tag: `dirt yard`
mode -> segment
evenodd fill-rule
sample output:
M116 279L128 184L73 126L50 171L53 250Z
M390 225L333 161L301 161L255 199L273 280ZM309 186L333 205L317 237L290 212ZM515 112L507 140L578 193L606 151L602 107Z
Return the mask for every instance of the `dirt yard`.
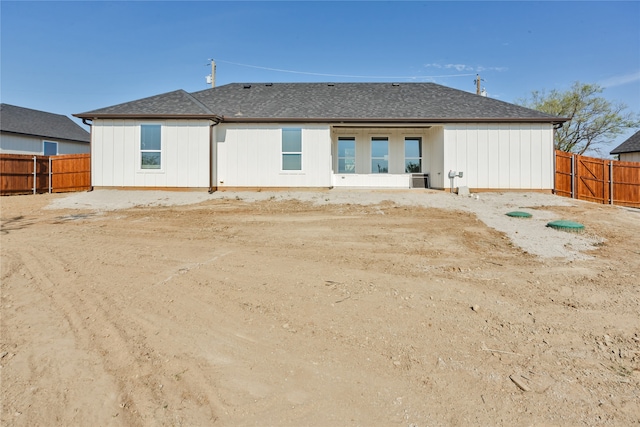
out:
M304 426L593 425L640 425L640 212L543 195L525 194L481 194L479 198L421 192L331 192L283 193L167 193L145 202L146 192L97 192L73 194L1 197L1 425L6 426ZM545 228L551 219L571 219L587 226L581 234ZM531 220L505 216L514 209L533 213Z

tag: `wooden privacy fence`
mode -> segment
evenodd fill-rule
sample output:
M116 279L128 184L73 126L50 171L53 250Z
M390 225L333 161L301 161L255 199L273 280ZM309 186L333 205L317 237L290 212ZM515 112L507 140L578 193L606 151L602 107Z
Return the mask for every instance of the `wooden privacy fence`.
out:
M625 162L588 157L556 150L555 155L555 180L554 191L557 195L606 204L612 204L640 208L640 162Z
M0 154L0 195L82 191L88 191L91 187L91 161L90 154L77 154L53 156L5 154Z

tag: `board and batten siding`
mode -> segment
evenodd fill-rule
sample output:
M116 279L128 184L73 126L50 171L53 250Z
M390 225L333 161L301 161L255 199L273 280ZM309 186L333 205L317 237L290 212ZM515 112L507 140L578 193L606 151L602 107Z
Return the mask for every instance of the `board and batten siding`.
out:
M551 124L464 124L460 125L445 125L443 141L443 187L449 187L448 170L463 172L463 178L455 178L455 186L465 186L475 189L524 189L551 190L553 186L553 160L554 156L553 137L553 128Z
M3 133L0 137L0 153L13 154L44 155L44 150L43 141L57 142L58 155L69 154L77 154L90 153L90 143L63 141L53 138L46 138L9 134Z
M619 157L620 161L633 162L640 162L640 152L631 152L627 153L623 153L619 154Z
M322 187L327 188L331 186L331 144L330 129L328 125L291 124L263 125L230 125L220 124L214 128L217 158L215 174L217 188L231 187ZM298 128L302 130L302 171L282 171L282 128Z
M92 127L92 185L99 187L159 187L208 188L210 172L209 120L134 120L100 119L94 121ZM161 169L141 169L140 141L141 132L139 127L143 124L161 124Z

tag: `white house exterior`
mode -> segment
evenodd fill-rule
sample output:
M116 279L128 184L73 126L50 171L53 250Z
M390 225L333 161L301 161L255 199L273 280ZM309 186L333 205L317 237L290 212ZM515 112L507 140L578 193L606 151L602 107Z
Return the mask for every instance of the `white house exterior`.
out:
M94 121L91 129L92 147L92 187L138 187L209 188L210 171L209 120L151 120L99 119ZM141 128L146 125L159 125L161 129L161 154L159 167L154 169L141 168Z
M0 154L54 155L88 153L90 152L90 134L67 116L5 104L0 104Z
M620 161L635 162L640 162L640 130L633 135L609 153L611 154L618 155Z
M466 186L475 190L533 190L550 191L553 187L553 131L564 119L503 102L429 83L385 84L354 83L299 84L233 84L190 94L178 91L76 115L91 122L92 168L92 186L102 187L205 188L213 190L248 188L330 188L334 187L409 188L416 183L414 178L428 175L428 187L449 189L449 171L462 172L462 177L455 177L455 186Z
M215 145L214 159L216 180L214 184L219 188L256 187L274 187L278 188L293 187L322 187L327 188L332 186L331 163L331 136L330 127L326 125L310 124L283 123L270 125L263 124L227 125L221 124L213 128ZM283 161L282 142L283 129L300 130L301 142L300 167L295 170L287 170L283 168Z

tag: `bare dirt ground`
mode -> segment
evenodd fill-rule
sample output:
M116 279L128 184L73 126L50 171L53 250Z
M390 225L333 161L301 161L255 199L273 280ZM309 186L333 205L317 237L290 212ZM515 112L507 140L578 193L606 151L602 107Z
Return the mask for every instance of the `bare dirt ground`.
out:
M1 198L1 425L6 426L114 426L122 425L193 426L281 426L608 425L640 425L640 213L636 211L534 194L482 194L479 199L423 192L332 192L282 193L154 194L142 192L109 192L7 197ZM571 219L587 226L581 235L544 227L551 219ZM509 218L503 214L516 209L533 213L532 219Z

